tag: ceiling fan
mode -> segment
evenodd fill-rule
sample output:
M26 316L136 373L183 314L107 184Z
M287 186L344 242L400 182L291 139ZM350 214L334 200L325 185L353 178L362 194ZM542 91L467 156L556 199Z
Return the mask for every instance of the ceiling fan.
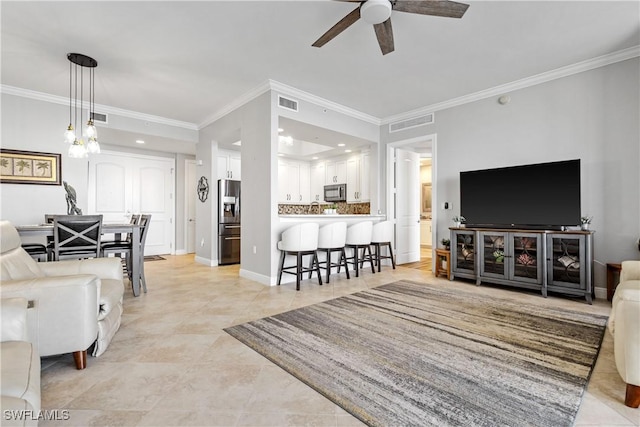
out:
M394 51L394 44L391 21L390 17L392 10L403 12L454 18L462 18L469 5L452 1L442 0L338 0L336 1L356 2L360 3L358 7L348 14L313 43L313 47L321 47L334 38L362 17L368 23L373 24L376 36L383 55Z

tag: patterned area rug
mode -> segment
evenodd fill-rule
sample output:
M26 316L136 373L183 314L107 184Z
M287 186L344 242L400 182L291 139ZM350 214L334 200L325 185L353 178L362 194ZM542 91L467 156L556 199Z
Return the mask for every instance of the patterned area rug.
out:
M401 281L225 329L228 333L255 350L369 425L378 426L572 426L601 344L607 317L544 307L544 299L540 298L540 305L525 305L514 300L500 299L408 281Z

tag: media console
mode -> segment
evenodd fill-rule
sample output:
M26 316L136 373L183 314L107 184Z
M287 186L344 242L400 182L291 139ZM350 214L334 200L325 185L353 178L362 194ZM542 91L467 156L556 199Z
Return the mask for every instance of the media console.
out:
M477 286L483 282L501 284L517 287L538 290L546 297L548 291L584 297L590 305L592 300L593 231L569 231L513 229L463 228L450 228L451 254L451 279L458 277L476 280Z

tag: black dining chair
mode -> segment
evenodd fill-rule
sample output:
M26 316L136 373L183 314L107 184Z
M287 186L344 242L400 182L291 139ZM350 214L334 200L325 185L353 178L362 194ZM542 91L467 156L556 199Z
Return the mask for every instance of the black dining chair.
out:
M100 256L100 244L103 215L53 215L54 235L54 260L70 258L96 258Z

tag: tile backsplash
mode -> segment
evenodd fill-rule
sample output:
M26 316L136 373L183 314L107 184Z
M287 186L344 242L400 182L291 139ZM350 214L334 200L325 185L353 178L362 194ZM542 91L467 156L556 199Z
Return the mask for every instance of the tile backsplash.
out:
M310 205L302 205L280 204L278 206L278 214L282 215L301 214L322 214L324 210L329 208L334 204L324 203L326 204L315 205L310 207ZM349 214L353 215L358 214L370 214L370 203L353 203L340 202L335 203L338 214Z

